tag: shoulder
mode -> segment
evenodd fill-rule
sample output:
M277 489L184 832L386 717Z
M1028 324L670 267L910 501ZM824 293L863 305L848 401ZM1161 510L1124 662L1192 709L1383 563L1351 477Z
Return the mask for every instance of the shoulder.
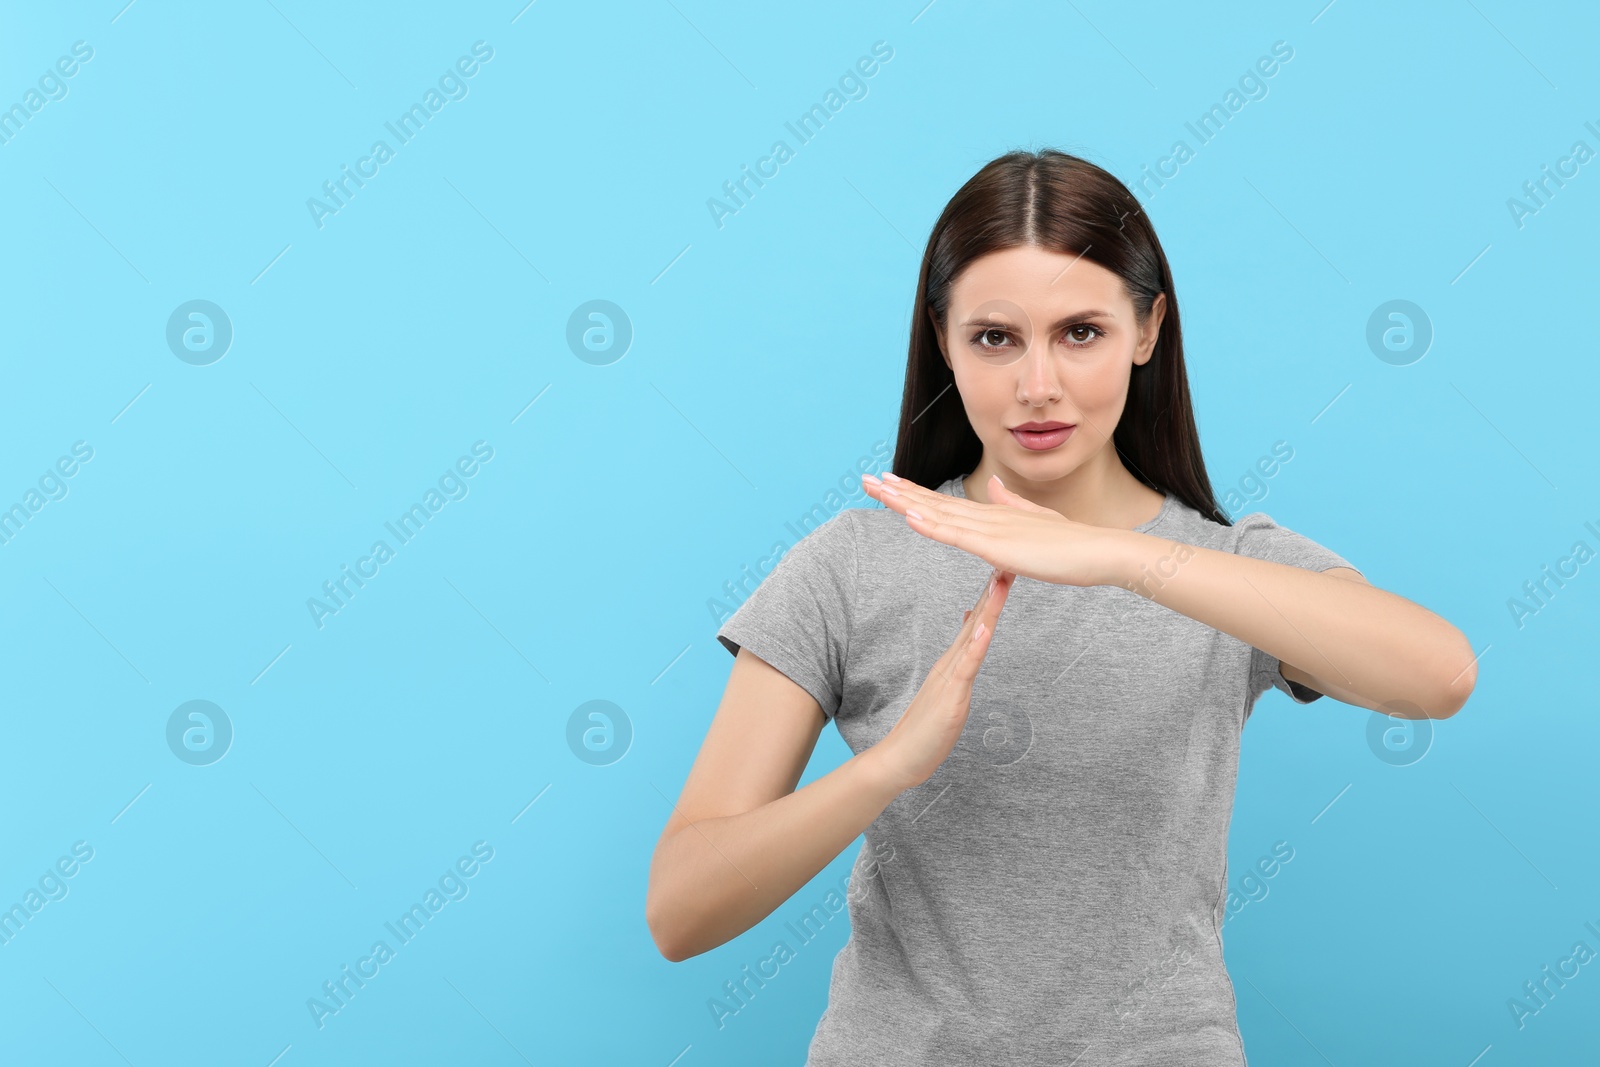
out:
M920 537L909 528L904 517L889 509L877 505L850 508L841 512L838 518L847 524L857 558L863 561L874 561L879 564L905 549L911 538Z
M899 571L920 566L939 566L941 562L968 556L965 552L920 534L911 528L904 516L869 499L867 505L849 509L856 533L858 549L863 566L886 567ZM936 492L964 500L960 476L930 487Z
M1243 555L1268 555L1292 542L1310 540L1303 535L1280 524L1265 512L1255 511L1238 517L1225 524L1195 509L1173 494L1169 494L1169 506L1163 511L1160 523L1150 532Z
M1229 529L1229 537L1236 552L1246 555L1269 557L1281 551L1286 544L1295 540L1308 540L1305 536L1276 521L1267 513L1257 511L1240 516Z
M1226 525L1200 512L1174 496L1160 523L1148 531L1152 534L1199 546L1278 563L1318 570L1342 567L1361 573L1350 562L1336 552L1308 536L1278 522L1265 512L1257 511L1243 515Z
M1168 493L1169 498L1158 522L1146 531L1152 535L1171 539L1198 546L1233 552L1232 533L1234 528L1218 522L1192 507L1174 494Z
M845 508L807 529L792 522L786 525L786 533L791 537L799 537L785 550L781 541L773 546L780 551L777 562L780 567L789 561L806 561L811 564L835 565L848 568L854 565L857 541L856 524L856 513L867 509L857 508ZM815 521L817 517L814 513L799 520L802 524L808 519Z
M1304 568L1320 570L1342 567L1361 572L1341 555L1307 535L1280 523L1267 514L1259 511L1241 516L1230 528L1231 551L1241 555Z

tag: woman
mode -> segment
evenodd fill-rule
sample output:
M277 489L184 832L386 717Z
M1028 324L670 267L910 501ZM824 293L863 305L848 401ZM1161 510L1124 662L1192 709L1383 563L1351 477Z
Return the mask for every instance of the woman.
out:
M807 1064L1240 1064L1245 1062L1219 936L1227 887L1226 850L1242 725L1269 685L1304 705L1323 696L1409 718L1446 718L1460 708L1475 685L1474 653L1458 629L1413 602L1374 587L1341 556L1257 512L1231 523L1212 497L1189 399L1172 278L1150 223L1121 182L1085 160L1049 150L1011 153L989 163L957 193L934 226L919 278L893 474L862 479L882 508L847 509L804 536L717 633L735 659L721 705L653 858L646 916L661 953L678 961L721 945L769 915L864 831L849 890L850 938L834 963L828 1006L812 1041ZM856 755L839 768L795 791L817 738L830 718ZM775 971L767 965L726 992L752 998ZM798 947L780 941L766 959L781 963Z

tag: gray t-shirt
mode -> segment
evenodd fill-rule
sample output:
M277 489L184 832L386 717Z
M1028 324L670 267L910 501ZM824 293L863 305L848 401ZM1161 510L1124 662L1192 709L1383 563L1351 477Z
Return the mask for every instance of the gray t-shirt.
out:
M1227 880L1226 852L1242 728L1258 695L1273 686L1303 704L1321 695L1283 679L1276 657L1118 586L1075 587L1017 578L974 684L968 722L952 753L927 782L898 796L868 828L848 885L850 936L834 962L828 1003L810 1046L807 1067L1042 1064L1237 1067L1246 1063L1220 940ZM871 507L842 510L796 543L716 634L730 653L744 645L813 695L853 751L862 752L886 736L953 638L992 570L983 559L917 533L894 511ZM1136 529L1177 541L1315 570L1352 564L1258 511L1223 527L1168 493L1158 516ZM937 491L964 498L961 477Z

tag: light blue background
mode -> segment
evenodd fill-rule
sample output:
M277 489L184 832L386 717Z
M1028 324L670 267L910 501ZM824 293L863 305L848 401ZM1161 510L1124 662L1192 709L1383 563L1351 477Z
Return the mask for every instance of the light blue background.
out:
M814 3L777 10L682 0L344 7L280 0L226 4L110 3L7 6L0 42L0 105L9 105L82 40L94 56L0 148L6 215L0 507L16 502L80 439L95 454L0 551L6 683L0 906L19 900L79 840L95 854L0 952L6 1062L219 1064L464 1063L801 1064L846 927L842 916L720 1029L706 1003L848 871L854 845L756 930L681 965L660 958L643 921L647 863L729 674L710 602L896 427L917 262L936 213L978 166L1012 147L1076 150L1131 183L1183 138L1196 154L1146 205L1173 265L1207 466L1220 493L1284 440L1295 454L1250 505L1342 553L1372 579L1460 625L1482 656L1477 694L1416 763L1392 767L1367 742L1369 711L1267 694L1246 731L1229 858L1237 872L1285 840L1296 855L1223 930L1251 1063L1552 1064L1595 1054L1600 963L1591 963L1519 1030L1506 1003L1600 924L1592 663L1600 580L1588 565L1520 629L1507 602L1600 525L1592 435L1597 164L1590 162L1520 228L1506 203L1600 125L1593 10L1575 4L1229 5ZM321 229L305 206L480 39L494 58ZM480 439L494 458L321 629L305 606ZM306 1005L479 840L494 858L320 1030ZM1425 358L1396 367L1366 346L1368 316L1392 298L1420 304L1436 332ZM195 698L224 708L236 735L220 762L191 767L167 747L168 716ZM235 335L222 360L195 367L166 347L167 317L195 298L224 307ZM567 346L568 317L595 298L621 306L635 334L621 360L593 366ZM590 699L618 704L634 732L620 762L588 765L566 743L568 717ZM808 145L784 130L880 39L894 55ZM1281 39L1295 54L1207 145L1186 129ZM706 202L782 138L796 156L720 228ZM849 755L828 730L806 780Z

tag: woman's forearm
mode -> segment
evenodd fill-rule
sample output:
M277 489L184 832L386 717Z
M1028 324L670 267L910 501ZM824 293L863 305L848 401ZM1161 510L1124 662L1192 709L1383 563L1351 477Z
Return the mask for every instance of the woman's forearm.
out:
M1474 654L1469 641L1455 626L1420 605L1378 587L1309 570L1125 530L1119 585L1252 645L1348 693L1358 694L1374 707L1397 702L1411 703L1433 717L1449 716L1463 704L1475 684Z
M678 962L721 945L754 926L795 893L865 830L900 792L899 786L883 771L871 748L798 790L742 814L700 820L679 829L658 845L652 862L646 909L648 925L659 949L669 959Z

